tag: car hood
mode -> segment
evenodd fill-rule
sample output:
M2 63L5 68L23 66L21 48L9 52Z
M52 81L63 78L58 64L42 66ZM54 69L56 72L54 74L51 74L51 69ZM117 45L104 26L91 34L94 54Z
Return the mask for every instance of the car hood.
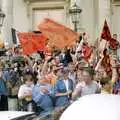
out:
M0 120L9 120L23 116L33 114L33 112L29 112L15 111L0 111Z
M78 100L76 101L65 110L60 119L61 120L120 120L120 96L116 95L104 94L98 94L93 95L89 95L82 97Z

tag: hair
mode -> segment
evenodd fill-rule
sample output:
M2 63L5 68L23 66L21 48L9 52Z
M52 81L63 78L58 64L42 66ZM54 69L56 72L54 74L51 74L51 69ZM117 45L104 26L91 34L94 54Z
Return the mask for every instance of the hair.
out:
M87 34L84 32L83 35L84 36Z
M109 78L111 77L105 77L100 80L100 84L103 86L109 83L111 79Z
M116 32L115 34L114 32L113 36L117 36Z
M69 70L67 69L63 69L62 73L64 74L62 75L65 75L69 73Z
M60 68L56 69L54 70L53 68L53 73L56 75L60 69Z
M82 40L82 36L80 34L79 38L80 42Z
M33 79L32 75L28 74L26 75L25 75L23 79L24 83L27 81L33 81Z
M93 68L89 66L88 67L84 67L83 70L84 71L88 73L89 73L90 77L91 76L95 75L95 72Z
M80 39L76 41L79 43L80 43L82 39L82 36L80 34L79 38Z
M119 72L120 66L118 66L116 70L117 70L118 76L119 77L120 77L120 73Z

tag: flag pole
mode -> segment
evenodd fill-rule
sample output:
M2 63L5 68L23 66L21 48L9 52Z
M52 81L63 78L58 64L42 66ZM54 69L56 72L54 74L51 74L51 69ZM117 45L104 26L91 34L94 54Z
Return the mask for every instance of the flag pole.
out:
M98 37L96 43L97 41L97 45L95 46L97 46L96 51L97 49L96 53L97 51L97 63L99 60L99 48L98 50L99 46L99 43L98 42L99 38Z

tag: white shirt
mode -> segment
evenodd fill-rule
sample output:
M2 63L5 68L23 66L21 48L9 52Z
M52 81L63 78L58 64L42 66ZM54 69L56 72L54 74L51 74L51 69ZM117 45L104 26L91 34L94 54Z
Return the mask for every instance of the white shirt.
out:
M69 89L69 81L68 80L64 80L64 82L67 92Z
M119 59L120 61L120 48L118 48L117 51L117 56Z
M62 54L62 58L64 59L65 58L65 54Z
M21 97L25 94L23 93L27 93L32 92L34 85L29 86L25 84L24 84L20 86L18 94L18 98L23 98Z
M76 54L77 52L82 50L82 46L84 41L83 38L80 43L79 43L77 48L76 49Z
M76 77L75 73L69 73L69 79L71 79L75 87L76 83Z
M99 89L99 86L94 82L93 81L90 85L86 85L85 82L83 82L79 83L76 87L76 90L79 91L80 91L81 95L82 96L91 94L95 94Z

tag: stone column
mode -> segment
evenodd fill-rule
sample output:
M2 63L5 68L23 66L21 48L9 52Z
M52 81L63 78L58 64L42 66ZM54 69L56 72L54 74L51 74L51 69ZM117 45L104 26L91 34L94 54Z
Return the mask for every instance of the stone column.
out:
M2 9L6 16L4 20L3 26L1 30L2 39L4 40L5 45L9 45L7 44L11 45L12 43L12 35L11 31L13 20L13 0L2 0Z
M2 1L3 0L0 0L0 8L1 10Z

